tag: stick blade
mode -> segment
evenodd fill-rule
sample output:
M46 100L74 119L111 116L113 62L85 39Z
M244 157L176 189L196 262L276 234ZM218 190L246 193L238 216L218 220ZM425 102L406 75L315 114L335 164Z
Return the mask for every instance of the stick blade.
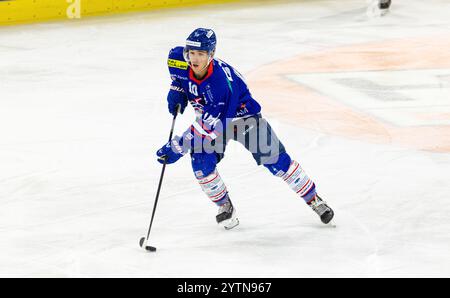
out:
M146 241L145 242L146 238L145 237L141 237L143 238L140 238L139 244L141 248L144 248L144 244Z

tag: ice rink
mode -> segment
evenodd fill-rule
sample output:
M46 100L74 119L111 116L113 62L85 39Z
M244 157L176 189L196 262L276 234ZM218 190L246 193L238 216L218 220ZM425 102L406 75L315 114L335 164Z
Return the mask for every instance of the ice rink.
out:
M450 144L450 1L394 0L389 14L380 18L368 18L365 0L331 1L266 1L248 4L210 5L199 7L0 28L0 277L450 277ZM218 168L236 208L241 224L227 232L215 223L217 207L203 194L194 177L188 156L167 168L150 240L159 251L150 254L139 247L138 240L147 232L161 168L154 153L167 141L172 117L167 111L166 96L170 82L166 58L171 47L183 44L189 33L197 27L213 28L218 36L217 57L231 64L244 75L254 96L263 106L262 113L270 122L289 152L316 182L318 191L335 211L336 229L323 225L315 214L281 181L263 167L258 167L248 152L237 143L231 143ZM194 119L193 109L189 108L176 122L176 134L183 132Z

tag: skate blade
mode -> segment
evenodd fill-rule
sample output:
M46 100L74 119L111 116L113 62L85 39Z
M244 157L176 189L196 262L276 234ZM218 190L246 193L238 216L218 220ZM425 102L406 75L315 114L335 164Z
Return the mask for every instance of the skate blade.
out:
M332 228L336 228L336 225L334 221L332 219L330 222L326 224L328 226Z
M227 230L229 230L239 225L239 221L238 218L234 218L224 221L221 223L219 224L221 225Z

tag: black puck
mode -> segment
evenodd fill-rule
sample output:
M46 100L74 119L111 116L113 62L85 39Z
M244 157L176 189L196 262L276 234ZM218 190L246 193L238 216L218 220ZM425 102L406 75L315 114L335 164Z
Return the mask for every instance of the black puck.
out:
M150 246L145 246L144 248L144 244L146 239L145 237L142 237L139 242L140 247L145 249L146 250L151 252L155 252L156 251L156 247Z
M156 247L150 246L146 246L145 248L147 251L154 252L156 251Z

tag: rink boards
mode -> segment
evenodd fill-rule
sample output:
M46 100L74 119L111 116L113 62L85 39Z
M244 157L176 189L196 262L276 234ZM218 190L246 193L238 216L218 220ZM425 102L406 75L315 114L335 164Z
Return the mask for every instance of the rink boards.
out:
M7 25L45 21L52 20L60 20L64 19L75 20L90 16L120 13L134 11L140 11L164 8L206 4L233 2L233 0L0 0L0 25Z

